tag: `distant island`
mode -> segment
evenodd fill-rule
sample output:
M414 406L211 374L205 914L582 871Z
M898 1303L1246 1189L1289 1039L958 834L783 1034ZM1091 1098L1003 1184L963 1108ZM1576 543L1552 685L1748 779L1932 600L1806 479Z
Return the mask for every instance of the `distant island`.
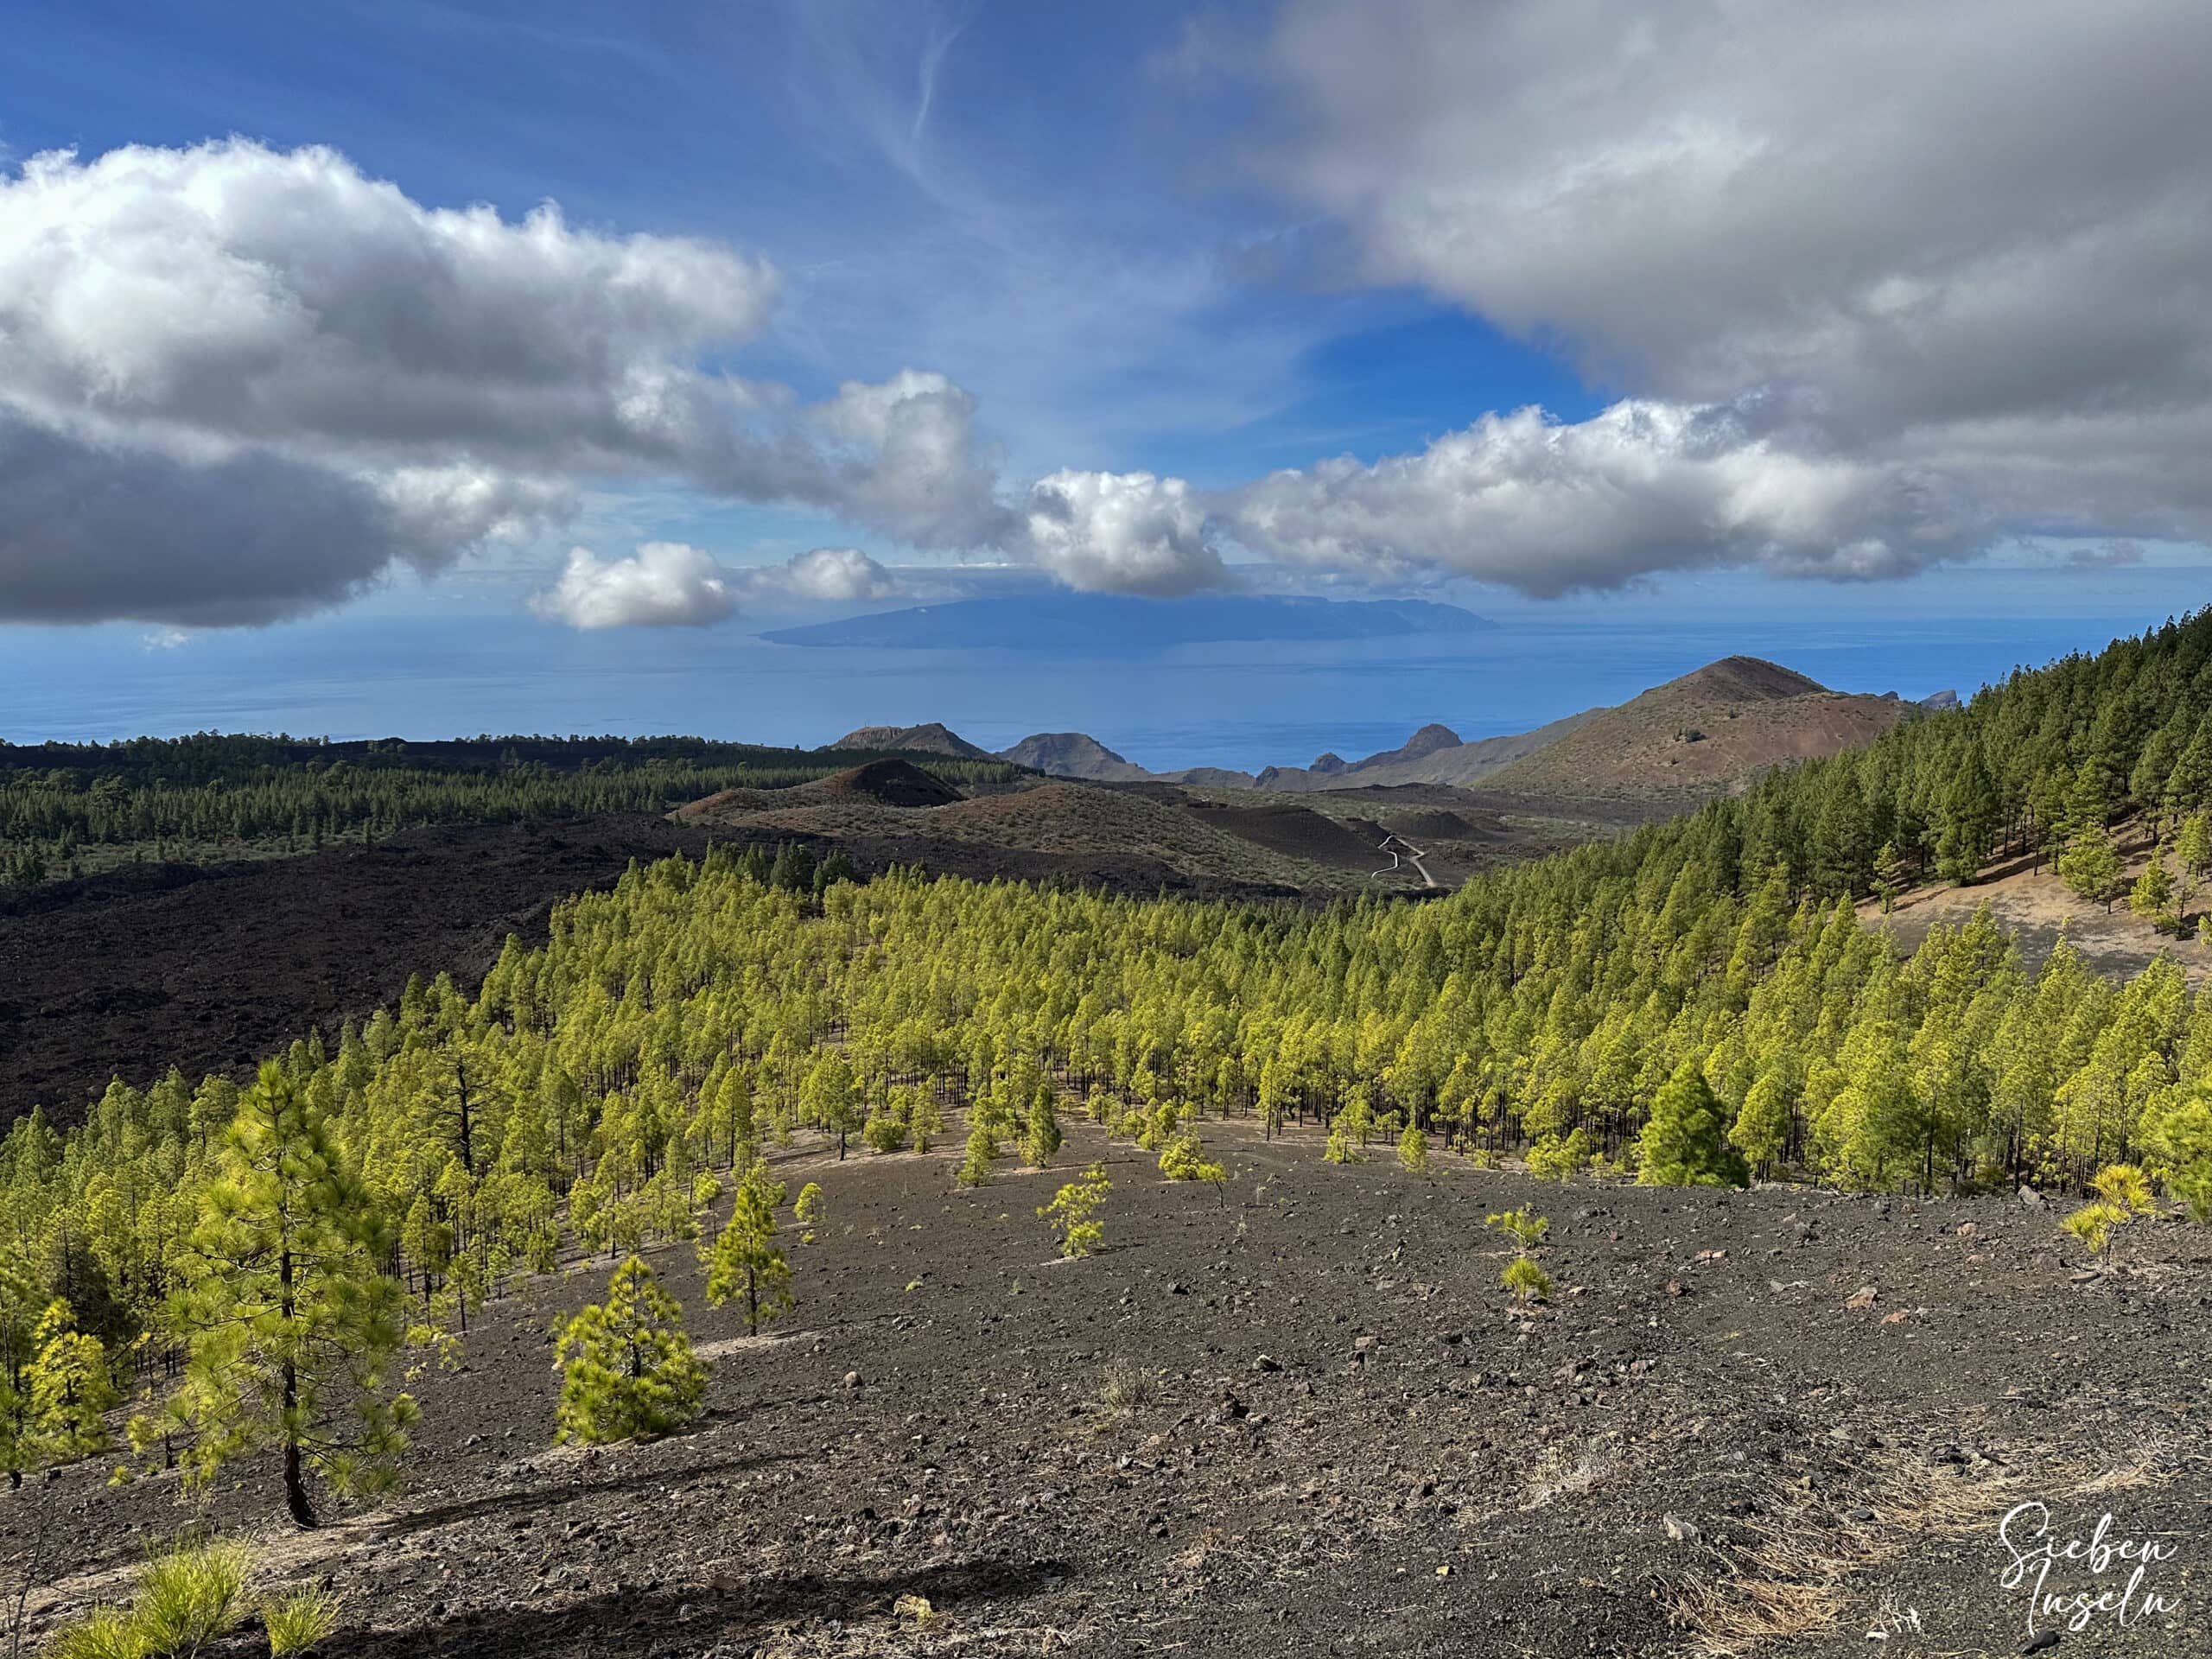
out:
M1144 654L1179 645L1211 643L1333 641L1484 632L1498 625L1456 606L1414 600L1341 601L1298 596L1220 594L1169 601L1107 594L1045 594L967 600L767 631L760 637L775 644L800 646L918 650L998 648Z

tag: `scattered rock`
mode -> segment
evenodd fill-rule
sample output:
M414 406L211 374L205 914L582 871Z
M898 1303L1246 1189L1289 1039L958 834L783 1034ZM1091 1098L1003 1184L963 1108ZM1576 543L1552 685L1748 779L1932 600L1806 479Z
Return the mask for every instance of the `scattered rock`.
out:
M1847 1299L1846 1306L1850 1309L1863 1309L1872 1306L1878 1299L1878 1290L1873 1285L1866 1285L1860 1287Z
M1280 1363L1263 1352L1255 1358L1250 1368L1255 1373L1273 1373L1281 1371L1282 1368Z
M1695 1541L1701 1536L1700 1529L1693 1521L1669 1512L1664 1517L1664 1527L1667 1536L1672 1541L1679 1542Z

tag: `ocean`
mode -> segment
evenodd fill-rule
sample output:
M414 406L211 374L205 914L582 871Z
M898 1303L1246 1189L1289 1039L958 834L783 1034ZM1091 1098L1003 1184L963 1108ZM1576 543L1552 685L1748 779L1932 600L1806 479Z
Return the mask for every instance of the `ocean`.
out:
M374 607L264 630L199 634L169 648L149 644L145 628L0 629L0 736L16 743L217 730L365 737L525 733L688 734L791 745L818 745L858 725L939 721L985 747L1000 748L1033 732L1082 730L1147 766L1303 765L1326 749L1351 759L1398 744L1419 725L1440 721L1468 739L1522 730L1594 704L1612 703L1726 653L1768 657L1840 690L1921 696L1948 687L1965 695L2010 671L2139 632L2212 596L2212 569L2148 565L2094 572L1972 568L1893 583L1845 587L1737 577L1681 580L1630 594L1538 603L1508 596L1452 597L1502 624L1484 634L1349 643L1187 646L1135 658L1114 652L868 652L768 645L734 624L716 629L574 632L524 615L378 614Z

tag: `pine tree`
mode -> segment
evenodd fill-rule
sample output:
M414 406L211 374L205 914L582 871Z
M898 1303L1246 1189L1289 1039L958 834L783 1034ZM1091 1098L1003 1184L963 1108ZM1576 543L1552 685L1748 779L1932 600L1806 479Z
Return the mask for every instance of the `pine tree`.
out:
M2150 1127L2145 1138L2157 1160L2158 1173L2171 1193L2186 1204L2194 1219L2201 1224L2212 1223L2212 1093L2202 1084L2193 1094L2165 1109Z
M588 1306L569 1322L558 1346L564 1382L556 1410L556 1443L601 1444L668 1433L696 1417L702 1404L708 1370L694 1353L683 1327L681 1305L656 1282L652 1269L640 1256L632 1255L613 1274L606 1303Z
M999 1154L996 1141L988 1124L979 1113L971 1112L971 1128L966 1142L963 1160L955 1173L957 1185L966 1187L980 1187L989 1184L992 1178L992 1165Z
M318 1520L305 1480L312 1469L340 1497L387 1489L394 1481L415 1406L406 1395L386 1398L384 1370L401 1337L402 1287L378 1269L387 1243L379 1208L328 1131L321 1110L281 1065L270 1062L239 1103L182 1267L189 1278L175 1319L190 1352L184 1381L170 1405L196 1436L183 1461L188 1478L202 1485L226 1464L272 1446L279 1450L287 1508L301 1527Z
M1367 1162L1366 1143L1373 1126L1372 1111L1365 1088L1355 1087L1349 1091L1332 1122L1324 1153L1325 1160L1340 1164L1352 1164Z
M810 1181L804 1185L794 1205L794 1218L803 1228L810 1229L823 1216L825 1205L824 1194L819 1184ZM810 1230L802 1234L802 1243L811 1243L815 1236Z
M1049 1083L1039 1083L1029 1109L1023 1142L1024 1162L1031 1167L1040 1169L1047 1166L1062 1144L1062 1134L1058 1122L1055 1094Z
M2152 923L2156 931L2180 932L2180 918L2175 905L2175 880L2164 863L2164 846L2154 848L2145 870L2133 885L2128 899L2132 913Z
M810 1071L801 1090L801 1107L808 1120L823 1131L837 1136L839 1160L846 1156L849 1134L859 1125L850 1067L841 1054L833 1052L824 1054Z
M2123 863L2108 832L2100 823L2082 828L2070 840L2057 861L2058 874L2069 888L2087 901L2104 904L2108 914L2119 896L2126 889Z
M1911 863L1893 841L1884 844L1878 854L1874 867L1873 890L1879 896L1882 914L1891 914L1897 899L1912 887Z
M1746 1185L1749 1180L1743 1157L1725 1138L1725 1110L1707 1082L1699 1060L1685 1058L1655 1096L1649 1118L1637 1144L1639 1183L1646 1185Z
M1206 1159L1202 1141L1195 1130L1185 1130L1170 1139L1161 1151L1158 1166L1162 1175L1170 1181L1191 1181L1213 1184L1217 1190L1225 1188L1227 1174L1224 1164Z
M778 1239L776 1212L784 1200L785 1186L769 1179L764 1161L755 1160L738 1184L732 1217L710 1250L702 1252L707 1276L706 1294L710 1305L719 1308L742 1294L745 1300L748 1335L791 1308L792 1272Z
M1102 1164L1095 1162L1087 1167L1079 1180L1062 1185L1050 1204L1037 1210L1038 1217L1051 1222L1058 1236L1060 1255L1069 1260L1089 1255L1103 1239L1103 1224L1095 1218L1096 1212L1111 1192L1111 1184Z
M50 1304L36 1331L38 1351L27 1372L32 1440L40 1463L65 1463L101 1450L111 1442L105 1415L120 1399L110 1374L104 1344L96 1338L77 1331L74 1313L67 1301L57 1298Z
M1426 1173L1429 1164L1429 1154L1427 1137L1419 1126L1409 1119L1399 1139L1398 1150L1401 1164L1407 1171L1415 1173Z
M1747 1092L1729 1133L1729 1141L1751 1166L1763 1172L1771 1167L1782 1155L1792 1127L1791 1106L1783 1078L1772 1073L1761 1077Z
M2177 870L2175 905L2177 923L2186 919L2190 893L2212 874L2212 814L2201 810L2192 812L2182 821L2176 836L2175 849Z
M1971 742L1946 791L1938 846L1938 871L1956 886L1973 882L1989 855L2001 814L1999 795L1978 742Z

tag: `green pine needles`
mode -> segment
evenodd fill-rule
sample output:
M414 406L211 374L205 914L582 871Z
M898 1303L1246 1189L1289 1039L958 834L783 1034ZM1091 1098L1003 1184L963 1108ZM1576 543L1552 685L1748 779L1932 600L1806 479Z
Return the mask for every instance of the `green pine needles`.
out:
M394 1483L415 1408L409 1396L387 1395L385 1370L402 1337L403 1287L379 1268L389 1245L353 1161L332 1134L313 1096L272 1062L241 1101L181 1267L188 1278L175 1314L189 1354L184 1381L168 1405L172 1420L194 1437L181 1461L188 1483L204 1486L223 1466L269 1448L277 1450L289 1512L301 1527L315 1526L319 1516L307 1484L311 1473L340 1497L386 1490Z
M1742 1153L1726 1138L1729 1126L1725 1109L1707 1082L1697 1058L1685 1058L1656 1094L1647 1122L1637 1142L1638 1182L1647 1185L1746 1185L1750 1178Z
M1550 1295L1554 1284L1535 1257L1535 1248L1548 1234L1549 1218L1532 1211L1516 1208L1486 1217L1485 1225L1508 1236L1514 1240L1517 1251L1501 1274L1501 1283L1514 1293L1516 1301L1525 1303Z
M691 1421L702 1408L708 1375L706 1365L696 1357L683 1327L681 1306L658 1282L643 1258L632 1255L614 1271L605 1303L588 1306L569 1321L558 1345L564 1381L556 1411L556 1443L603 1444L665 1434Z
M779 1243L776 1213L784 1200L785 1187L770 1178L764 1160L755 1159L738 1184L731 1217L710 1249L702 1250L702 1263L707 1274L706 1294L710 1306L719 1307L743 1297L748 1334L757 1334L760 1327L792 1306L791 1266Z
M1080 1179L1061 1185L1051 1204L1038 1209L1037 1216L1051 1224L1058 1237L1059 1254L1065 1260L1088 1255L1103 1242L1103 1227L1094 1217L1113 1188L1102 1163L1094 1162L1086 1168Z

